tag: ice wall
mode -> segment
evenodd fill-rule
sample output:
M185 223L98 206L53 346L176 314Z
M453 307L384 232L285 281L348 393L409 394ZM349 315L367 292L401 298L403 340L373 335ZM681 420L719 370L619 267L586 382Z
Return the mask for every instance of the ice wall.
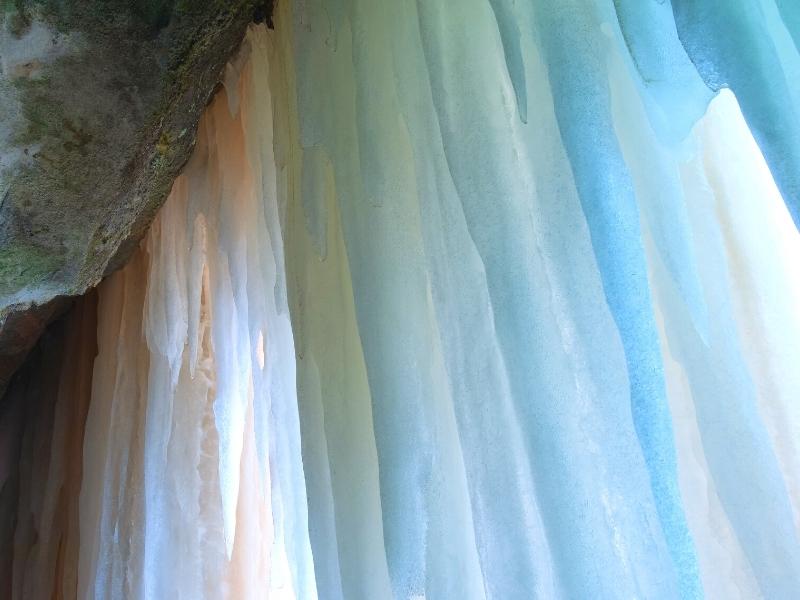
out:
M800 595L800 237L797 230L796 97L798 10L787 1L481 0L399 2L391 0L300 0L278 3L274 32L254 25L201 123L197 148L131 264L111 277L66 320L63 350L42 351L55 368L35 386L36 365L11 388L0 430L6 461L0 461L0 539L14 539L13 550L0 552L0 577L12 597L155 598L489 599L636 598L788 599ZM47 396L42 414L22 407Z
M15 599L75 598L80 548L80 524L79 495L81 486L84 424L91 397L96 325L96 293L91 293L78 301L70 314L50 327L31 354L0 403L0 598Z
M99 294L96 359L91 404L86 425L81 503L81 544L78 598L316 598L307 526L295 383L294 350L285 290L283 244L278 223L275 162L272 151L272 117L264 35L247 42L238 61L228 66L225 91L217 96L201 121L196 150L131 264L102 283Z
M287 162L287 259L298 360L298 386L312 538L320 597L328 598L697 598L790 598L800 593L797 515L798 290L797 232L793 224L796 137L793 133L796 12L787 2L490 1L375 2L309 0L281 6L276 28L294 118L279 137L277 156ZM719 25L725 14L748 30L740 36ZM736 73L754 73L755 80L738 84ZM735 67L725 73L709 57ZM775 47L774 61L760 49Z
M796 568L798 558L798 438L800 418L797 402L800 385L797 305L800 298L800 270L797 263L800 238L732 93L725 91L716 98L694 131L691 155L679 164L704 293L711 310L706 338L701 338L690 319L673 282L665 276L663 263L655 256L649 259L655 292L655 307L661 326L667 387L675 426L682 494L698 553L707 598L790 598L800 589Z

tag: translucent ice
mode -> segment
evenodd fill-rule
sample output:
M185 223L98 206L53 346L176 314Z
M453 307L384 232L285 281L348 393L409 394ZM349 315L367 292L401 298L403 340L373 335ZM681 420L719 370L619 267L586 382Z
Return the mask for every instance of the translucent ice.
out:
M278 222L276 165L272 150L272 120L264 35L247 40L243 70L226 81L231 94L220 93L203 116L194 154L133 261L101 286L98 313L98 355L95 367L93 398L86 425L84 478L81 494L81 557L78 596L84 598L311 598L316 596L306 520L305 486L301 462L292 334L286 301L281 234Z

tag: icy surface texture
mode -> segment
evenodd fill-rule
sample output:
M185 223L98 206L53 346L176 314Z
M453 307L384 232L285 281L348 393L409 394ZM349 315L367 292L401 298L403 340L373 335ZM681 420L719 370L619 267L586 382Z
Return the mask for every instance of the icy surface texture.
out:
M318 588L321 598L790 598L800 593L798 527L798 287L798 234L790 218L796 177L793 80L797 11L790 2L658 2L623 0L506 1L416 2L307 0L281 5L275 27L288 110L278 108L276 158L287 163L285 232L311 534ZM713 59L728 61L744 72L758 48L774 45L782 70L766 65L758 77L777 79L738 90L732 75L710 80ZM724 13L757 30L738 38L717 26ZM710 54L701 60L687 30L692 29Z
M160 598L316 598L306 518L305 486L301 461L292 333L285 291L281 233L278 223L275 162L272 152L272 118L264 37L246 41L239 64L229 65L225 93L219 94L201 121L197 148L133 261L101 286L98 313L98 347L91 404L86 425L83 484L81 491L81 548L78 593L79 598L151 599Z
M800 6L792 0L671 0L678 32L689 56L710 88L730 87L740 102L743 113L770 166L796 224L800 225L800 138Z
M69 315L52 326L34 349L22 371L17 374L0 407L0 597L11 600L75 598L80 550L79 519L79 498L82 475L84 424L91 396L96 325L95 314L96 295L92 293L78 301Z

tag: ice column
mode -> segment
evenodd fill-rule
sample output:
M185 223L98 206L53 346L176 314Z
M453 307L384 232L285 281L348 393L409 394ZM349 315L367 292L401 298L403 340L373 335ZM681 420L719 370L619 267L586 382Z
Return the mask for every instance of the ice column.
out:
M79 590L80 598L312 598L316 596L308 533L295 384L294 347L287 304L272 141L269 75L263 36L247 39L238 62L229 65L224 93L218 94L201 121L196 150L132 262L99 288L98 347L91 404L86 427L83 484L81 490L81 552Z

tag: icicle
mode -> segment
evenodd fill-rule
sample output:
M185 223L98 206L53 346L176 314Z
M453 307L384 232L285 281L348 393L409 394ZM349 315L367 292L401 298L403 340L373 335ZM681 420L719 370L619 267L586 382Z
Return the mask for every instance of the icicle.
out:
M86 444L89 471L82 488L83 508L81 597L178 598L252 597L305 598L316 597L308 538L294 373L294 350L285 296L280 293L278 273L284 271L280 246L272 136L267 129L272 118L251 114L268 106L266 51L262 34L249 36L238 69L229 71L228 94L218 95L201 121L197 149L152 227L137 258L100 288L99 341L94 398L87 425Z

